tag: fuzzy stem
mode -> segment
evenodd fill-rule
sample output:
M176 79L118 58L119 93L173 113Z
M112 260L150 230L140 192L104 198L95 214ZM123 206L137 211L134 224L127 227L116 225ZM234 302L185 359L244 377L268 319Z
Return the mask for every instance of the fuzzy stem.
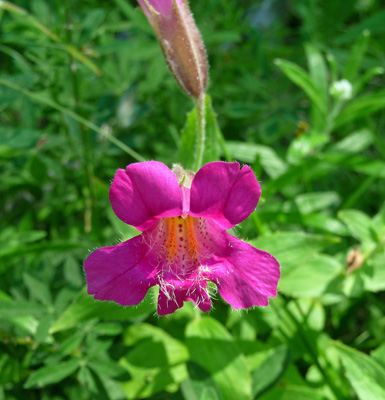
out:
M206 96L204 92L203 94L196 99L197 121L197 136L196 143L195 166L195 172L202 166L205 144L205 140L206 134L205 130L206 126Z

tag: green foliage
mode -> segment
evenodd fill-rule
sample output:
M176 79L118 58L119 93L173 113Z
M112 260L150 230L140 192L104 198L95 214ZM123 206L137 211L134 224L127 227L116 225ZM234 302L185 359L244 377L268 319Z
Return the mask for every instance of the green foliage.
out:
M219 159L219 150L220 144L223 139L216 117L216 114L213 108L210 96L207 94L205 101L205 109L206 131L205 148L203 158L203 164L214 161ZM198 127L197 110L195 106L194 110L189 113L187 117L187 121L181 135L181 141L179 154L177 159L187 170L194 170L194 151L197 145L196 140L196 135Z
M246 399L250 398L251 392L251 378L247 368L246 360L243 354L241 354L232 337L220 323L209 317L205 317L197 321L193 321L188 324L186 328L186 342L190 355L192 361L195 362L207 371L213 378L222 394L224 400L239 399Z
M57 320L50 330L51 333L75 327L79 322L89 320L94 318L120 320L136 319L156 311L153 303L151 303L152 290L150 290L145 299L137 308L132 307L126 308L119 306L112 302L98 302L88 295L83 289L70 305Z
M383 384L385 377L385 368L374 359L367 355L344 345L336 343L336 348L344 366L348 380L350 381L360 399L365 400L372 400L379 399L385 396L385 391Z
M267 307L235 312L216 295L210 315L204 315L189 303L170 317L156 317L156 288L151 289L142 304L133 308L95 300L86 293L83 261L93 249L130 239L138 233L115 217L108 200L108 189L116 169L137 161L153 159L194 169L198 110L180 91L167 68L152 29L134 1L126 0L77 2L73 1L18 0L14 3L0 0L0 400L132 399L215 400L384 400L385 373L385 199L384 40L384 11L380 1L306 1L288 2L239 0L222 2L211 0L190 2L205 41L210 61L210 84L205 106L207 132L203 163L221 159L250 164L262 186L262 195L258 209L233 232L256 247L271 252L281 264L279 294Z
M290 349L286 345L282 345L273 349L272 349L270 354L266 357L262 363L254 372L252 382L252 392L253 398L258 398L262 393L267 391L278 383L286 370L290 364Z

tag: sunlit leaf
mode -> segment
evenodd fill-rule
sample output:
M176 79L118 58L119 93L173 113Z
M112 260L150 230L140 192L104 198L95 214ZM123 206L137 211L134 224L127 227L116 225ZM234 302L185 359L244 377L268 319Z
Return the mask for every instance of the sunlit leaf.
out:
M75 299L72 304L68 307L51 328L49 332L54 333L63 330L72 328L82 321L86 321L93 318L112 320L125 320L139 318L148 314L155 310L155 306L151 300L151 296L150 292L139 306L123 307L112 302L103 302L95 300L87 294L84 288Z
M358 351L350 347L336 341L334 345L341 359L346 372L346 376L355 391L360 399L361 400L377 400L385 398L385 390L384 386L385 378L385 370L383 366L379 364L376 360L364 353Z
M141 324L128 329L125 334L126 340L131 343L133 335L137 335L135 341L135 345L131 351L120 360L120 365L126 369L133 378L123 384L123 388L128 398L133 399L149 397L163 390L173 392L177 390L178 384L187 378L187 372L185 363L188 358L188 351L184 344L177 340L160 328L146 324Z
M338 215L341 220L346 224L352 235L354 237L363 242L370 244L376 242L377 238L377 234L375 230L371 220L366 214L361 211L357 210L341 210Z
M191 359L198 364L212 375L222 394L224 400L230 400L234 399L245 400L251 398L251 379L249 374L244 356L240 353L231 336L219 322L209 317L205 317L199 320L190 322L186 331L186 343L189 350Z
M259 398L258 396L267 391L272 387L277 384L287 368L290 362L290 351L287 346L283 345L272 350L257 369L253 372L252 383L252 390L253 398Z
M45 366L39 369L30 376L26 382L24 386L27 389L38 387L42 387L56 383L60 382L73 373L79 368L79 361L74 359L69 361L63 362L53 365Z
M300 262L305 263L309 260L317 256L318 252L334 243L338 243L339 239L335 237L310 234L303 232L278 232L271 235L258 238L250 242L252 245L262 250L268 251L274 255L280 263L283 271L288 272Z
M283 275L279 284L280 289L285 293L295 297L318 297L328 292L328 288L338 276L343 276L344 270L344 266L333 257L325 255L318 255L315 257L305 262L298 260L297 266L295 266L287 272L283 271Z

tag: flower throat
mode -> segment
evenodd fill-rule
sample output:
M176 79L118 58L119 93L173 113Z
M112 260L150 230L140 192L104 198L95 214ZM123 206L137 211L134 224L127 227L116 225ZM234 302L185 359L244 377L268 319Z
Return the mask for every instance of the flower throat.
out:
M167 255L167 259L168 263L181 262L185 265L199 263L198 252L198 243L195 231L195 225L197 218L189 216L185 218L180 216L178 217L165 218L163 221L166 229L166 240L164 246L164 250Z

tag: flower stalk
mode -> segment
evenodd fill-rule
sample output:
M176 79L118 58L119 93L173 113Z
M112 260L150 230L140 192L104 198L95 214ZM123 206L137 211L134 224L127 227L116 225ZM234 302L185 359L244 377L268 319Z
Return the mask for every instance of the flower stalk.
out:
M205 146L206 134L206 95L203 93L200 97L196 99L196 104L197 118L196 129L197 133L196 140L195 167L196 172L202 165Z

